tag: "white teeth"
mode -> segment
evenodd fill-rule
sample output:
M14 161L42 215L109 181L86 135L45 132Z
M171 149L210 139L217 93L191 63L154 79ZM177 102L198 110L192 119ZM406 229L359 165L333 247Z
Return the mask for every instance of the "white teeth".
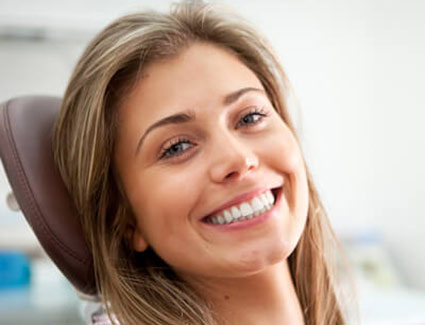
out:
M240 205L241 214L246 217L247 216L253 213L254 212L252 208L249 204L245 202Z
M224 210L223 214L224 218L226 221L226 223L231 223L229 222L233 221L233 217L231 213L227 210Z
M242 215L239 209L235 207L232 207L231 210L232 215L234 219L237 219L241 217Z
M267 191L266 194L266 196L270 204L273 205L274 203L274 199L275 201L273 194L272 195L271 191Z
M268 191L255 198L248 202L244 202L238 206L234 206L229 209L223 210L222 215L217 215L217 216L208 218L207 222L215 224L227 224L259 216L271 209L275 201L275 199L271 191L269 189Z
M260 196L260 198L265 207L268 207L270 205L269 201L264 193Z
M264 206L260 199L257 197L256 197L251 201L251 205L254 211L260 211Z

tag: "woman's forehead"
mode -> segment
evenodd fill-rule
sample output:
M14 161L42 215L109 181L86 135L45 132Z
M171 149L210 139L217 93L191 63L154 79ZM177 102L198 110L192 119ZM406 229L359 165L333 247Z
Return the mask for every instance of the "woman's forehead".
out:
M121 113L124 120L133 119L135 115L143 114L143 120L147 125L155 119L179 111L187 109L201 109L209 111L215 108L223 106L223 99L230 94L244 88L254 88L263 89L261 83L253 72L242 63L236 56L221 48L210 44L200 43L195 43L175 58L150 64L143 72L142 76L136 84L132 91L123 102Z

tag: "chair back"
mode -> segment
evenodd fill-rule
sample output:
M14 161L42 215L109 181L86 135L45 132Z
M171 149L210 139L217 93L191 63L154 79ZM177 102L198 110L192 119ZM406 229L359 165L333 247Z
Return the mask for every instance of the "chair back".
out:
M31 96L12 99L0 105L0 155L8 179L21 210L45 251L70 282L81 292L92 296L97 292L94 274L92 257L84 237L77 213L63 182L54 164L51 143L53 127L61 104L60 98L41 96Z

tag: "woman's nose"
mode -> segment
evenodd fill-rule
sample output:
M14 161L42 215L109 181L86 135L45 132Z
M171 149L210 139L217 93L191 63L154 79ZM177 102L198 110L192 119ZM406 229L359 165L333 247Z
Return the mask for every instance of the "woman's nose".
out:
M231 137L226 137L226 139L221 139L221 145L216 145L213 153L212 153L210 169L210 176L213 181L219 183L242 179L248 174L258 168L259 164L259 159L251 147L247 144Z

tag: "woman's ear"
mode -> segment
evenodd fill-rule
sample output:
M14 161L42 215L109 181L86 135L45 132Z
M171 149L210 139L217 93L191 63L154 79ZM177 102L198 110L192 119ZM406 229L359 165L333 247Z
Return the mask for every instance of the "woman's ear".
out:
M131 242L132 242L133 249L138 252L142 252L146 250L148 246L148 245L143 235L137 226L136 226L133 231Z
M142 252L146 250L148 246L148 245L143 235L137 226L136 224L136 226L130 225L132 226L128 226L128 228L126 232L126 240L129 247L137 252Z

